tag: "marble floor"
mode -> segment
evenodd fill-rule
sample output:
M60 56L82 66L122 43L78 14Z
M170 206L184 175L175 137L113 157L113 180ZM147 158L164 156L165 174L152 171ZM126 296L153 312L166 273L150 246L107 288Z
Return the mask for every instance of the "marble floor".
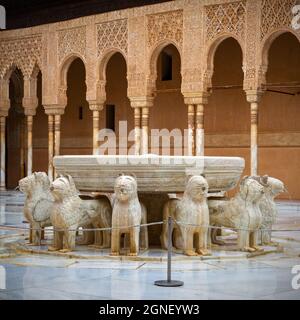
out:
M300 300L300 290L296 284L300 284L300 276L296 279L297 273L292 273L293 268L300 274L300 232L296 231L292 232L282 231L274 233L274 240L280 244L280 252L249 258L240 256L223 259L196 260L192 259L173 261L172 279L184 281L184 286L177 288L165 288L153 286L154 280L166 279L166 261L140 261L86 258L82 259L61 256L57 257L43 254L15 253L10 247L24 235L24 231L4 230L0 229L0 300L43 299L87 300L120 299L156 299L179 300L192 299L196 300L219 299L289 299ZM23 222L22 211L24 199L19 192L1 192L0 197L0 225L28 226ZM300 202L279 202L278 207L280 212L276 229L281 230L291 229L300 230Z

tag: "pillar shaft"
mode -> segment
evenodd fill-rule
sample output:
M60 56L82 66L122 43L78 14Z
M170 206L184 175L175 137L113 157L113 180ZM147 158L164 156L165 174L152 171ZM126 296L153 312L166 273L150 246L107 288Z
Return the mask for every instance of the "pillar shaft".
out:
M258 129L258 103L256 102L251 102L251 175L257 175L258 173Z
M143 107L142 110L142 117L141 121L142 133L141 138L142 136L141 153L142 154L147 154L148 152L149 134L149 107Z
M55 136L54 140L55 148L55 156L58 156L60 153L60 137L61 133L60 129L61 121L61 115L55 115L54 121L54 128Z
M21 177L24 177L25 175L25 126L24 119L22 119L21 125L20 142L20 163Z
M53 171L53 163L54 145L54 131L53 133L54 125L54 116L52 115L48 115L48 176L51 182L52 181L53 181L54 172Z
M192 156L196 153L194 152L195 146L194 140L195 122L195 109L194 105L190 104L189 106L188 104L188 155L190 156Z
M98 110L94 110L93 113L93 154L95 155L99 154L99 145L98 141L99 125L100 111Z
M28 117L27 115L27 176L31 175L32 173L32 134L33 120L33 116L29 115Z
M204 105L202 104L198 104L196 107L196 155L199 156L204 156Z
M134 110L134 119L135 137L135 155L140 155L141 149L141 108L135 107Z
M6 168L5 163L5 157L6 147L5 142L6 144L5 137L5 131L6 121L6 117L0 117L0 133L1 149L1 153L0 162L1 166L0 175L0 190L4 190L6 189L5 172Z

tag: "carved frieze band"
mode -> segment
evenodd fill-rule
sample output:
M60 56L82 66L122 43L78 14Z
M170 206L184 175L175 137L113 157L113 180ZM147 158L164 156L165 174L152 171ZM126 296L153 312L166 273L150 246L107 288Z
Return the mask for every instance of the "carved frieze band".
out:
M29 77L32 73L35 65L41 66L42 42L42 37L39 35L35 35L37 36L25 37L18 39L0 40L0 78L4 77L9 68L14 65L21 69L24 77Z
M147 24L148 40L148 47L150 48L160 42L164 40L170 40L176 43L180 47L182 46L183 36L183 14L182 10L178 10L174 11L166 12L162 13L154 14L148 16Z
M111 48L118 49L127 54L128 40L128 30L127 19L121 19L123 20L110 21L101 23L97 25L97 55L100 56L107 50Z

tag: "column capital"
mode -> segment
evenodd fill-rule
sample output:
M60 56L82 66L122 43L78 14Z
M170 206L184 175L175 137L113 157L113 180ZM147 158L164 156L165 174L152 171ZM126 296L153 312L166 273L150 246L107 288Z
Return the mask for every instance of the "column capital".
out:
M185 104L187 105L208 104L208 98L210 94L208 93L210 92L200 92L196 93L183 93L184 99Z
M55 105L44 105L45 113L48 115L63 115L65 110L65 106Z
M152 107L153 105L154 97L129 97L131 103L131 107L134 108L139 108Z
M4 98L0 99L0 116L2 117L6 117L8 116L8 112L10 107L10 99L2 99Z
M99 111L103 110L104 106L104 103L99 103L95 101L88 101L89 105L89 109L92 111Z
M36 114L36 108L27 108L29 107L25 108L24 106L24 112L25 116L35 116Z
M258 103L260 102L264 92L260 90L250 90L246 91L247 102L248 101L250 103Z
M4 118L8 116L8 109L0 109L0 118Z

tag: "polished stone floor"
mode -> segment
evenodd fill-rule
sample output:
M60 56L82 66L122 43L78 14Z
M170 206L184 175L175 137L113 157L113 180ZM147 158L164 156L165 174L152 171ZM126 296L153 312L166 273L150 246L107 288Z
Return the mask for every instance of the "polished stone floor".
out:
M142 261L102 259L81 259L69 257L58 257L42 254L16 253L11 249L24 233L13 230L0 230L0 299L68 299L92 300L111 299L165 299L176 300L193 299L197 300L206 299L295 299L300 300L300 289L293 289L292 283L300 283L292 279L297 275L292 273L292 268L296 265L300 265L300 232L292 232L282 231L274 233L274 241L279 243L281 252L268 254L256 257L248 258L240 256L218 257L209 260L189 259L175 260L172 265L174 269L172 275L174 279L184 281L184 286L179 288L164 288L153 286L154 281L166 278L166 261ZM24 226L22 214L23 197L19 192L0 193L0 225ZM291 229L300 230L300 202L279 202L278 206L280 211L278 222L275 228L282 230ZM161 255L161 251L154 251L151 255Z

